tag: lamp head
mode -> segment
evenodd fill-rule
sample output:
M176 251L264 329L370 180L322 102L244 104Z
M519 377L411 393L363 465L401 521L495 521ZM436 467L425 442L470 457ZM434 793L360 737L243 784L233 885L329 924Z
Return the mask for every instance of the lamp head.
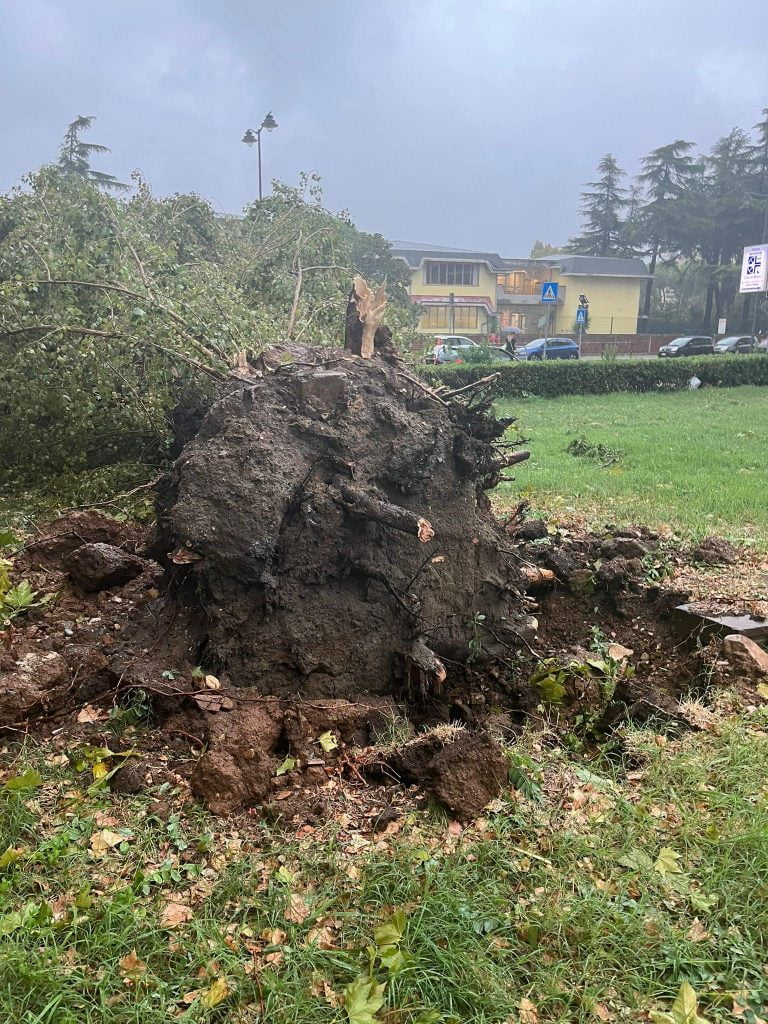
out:
M248 129L244 135L241 141L249 146L253 146L257 140L256 136L252 130Z
M272 112L268 112L263 121L261 127L270 132L277 128L278 124L274 118Z

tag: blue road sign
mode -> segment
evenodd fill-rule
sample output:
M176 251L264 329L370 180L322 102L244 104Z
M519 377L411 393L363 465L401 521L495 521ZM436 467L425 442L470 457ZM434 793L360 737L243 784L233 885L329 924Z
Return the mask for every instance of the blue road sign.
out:
M545 303L556 303L558 299L558 283L551 282L542 284L541 302Z
M578 307L576 313L576 323L581 324L586 323L587 315L587 309L584 307Z

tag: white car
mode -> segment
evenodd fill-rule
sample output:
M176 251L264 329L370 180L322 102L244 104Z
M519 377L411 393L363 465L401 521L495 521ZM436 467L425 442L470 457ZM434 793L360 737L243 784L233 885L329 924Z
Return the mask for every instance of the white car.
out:
M467 355L470 351L477 354L474 361L481 362L499 362L510 361L512 357L507 351L496 346L481 345L467 337L452 335L436 336L436 343L427 360L441 366L442 364L468 362Z
M453 361L455 360L456 356L448 356L445 350L454 350L458 348L476 347L476 343L467 337L455 335L436 335L434 339L435 343L431 352L431 362L436 364Z

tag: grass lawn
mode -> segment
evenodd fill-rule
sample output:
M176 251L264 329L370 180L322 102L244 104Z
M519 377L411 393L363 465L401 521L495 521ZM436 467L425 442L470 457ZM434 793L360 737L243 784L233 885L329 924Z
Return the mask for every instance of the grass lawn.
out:
M498 487L497 498L505 506L517 502L521 490L541 513L564 516L574 512L603 522L665 524L692 536L716 533L768 547L768 388L742 387L667 394L624 394L499 401L500 413L518 416L523 435L530 438L531 460L515 469L516 483ZM607 459L573 455L566 451L570 442L583 437L592 444L610 449Z
M254 821L234 824L207 816L170 789L161 795L169 806L160 814L152 796L124 797L93 791L76 761L27 744L10 766L7 749L0 793L0 1020L22 1024L166 1024L167 1020L286 1024L466 1024L536 1024L647 1020L650 1010L668 1011L683 982L694 987L706 1022L733 1022L732 1009L767 1003L766 946L768 923L768 709L739 718L726 712L709 720L709 730L672 740L648 730L625 732L626 761L586 762L530 735L517 749L515 782L482 818L462 829L436 812L414 810L378 837L356 819L353 788L347 817L292 835Z

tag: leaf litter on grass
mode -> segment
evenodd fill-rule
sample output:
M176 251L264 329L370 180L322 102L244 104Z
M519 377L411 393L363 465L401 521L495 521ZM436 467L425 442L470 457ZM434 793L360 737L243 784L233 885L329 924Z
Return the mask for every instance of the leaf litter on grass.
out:
M721 719L718 729L658 746L652 732L640 730L628 737L635 765L630 778L605 760L584 761L529 737L514 752L538 787L527 795L512 787L476 821L454 826L403 810L404 826L391 837L371 831L370 794L347 789L344 814L308 833L270 830L245 818L224 828L190 816L183 788L172 800L173 828L163 819L146 825L144 797L127 801L105 794L81 796L77 814L93 822L80 841L68 844L67 883L57 883L64 861L42 871L36 852L60 826L56 806L72 784L49 785L47 766L31 758L25 763L42 778L39 785L3 797L27 816L27 833L3 832L4 849L23 850L31 870L8 867L16 906L0 891L3 928L21 953L36 960L56 928L58 958L73 948L75 916L60 916L27 885L32 880L69 892L69 905L85 879L93 881L91 918L94 938L77 942L80 957L99 965L116 938L100 924L100 906L111 906L123 887L137 894L112 969L123 1000L110 1005L103 1024L123 1024L131 1001L146 1002L146 1021L157 1024L147 993L166 1007L194 992L189 1011L210 1013L218 995L230 1013L265 1000L272 1020L288 1022L293 1007L341 1008L350 1022L441 1019L523 1023L523 1010L539 1022L643 1019L652 1010L664 1024L678 1024L691 1005L661 1000L676 969L675 985L696 981L698 1019L718 1024L723 1000L757 1010L766 993L754 935L768 923L738 858L743 847L744 864L767 864L768 812L751 787L763 785L759 762L768 752L768 719L758 709L743 725ZM217 974L194 978L185 964L203 950L220 964ZM192 865L173 853L173 836L184 837L185 855L206 873L199 888L184 875ZM719 835L743 836L727 861L707 832L716 820ZM131 880L136 870L161 873L146 893ZM92 838L107 833L106 850L99 861L87 860ZM45 793L48 809L35 828L39 793ZM79 1009L77 1021L102 1024ZM212 833L197 851L195 834ZM683 973L694 955L697 975ZM738 927L740 941L728 936L728 927ZM138 933L133 926L137 911L144 923ZM33 988L30 1005L43 1009Z

